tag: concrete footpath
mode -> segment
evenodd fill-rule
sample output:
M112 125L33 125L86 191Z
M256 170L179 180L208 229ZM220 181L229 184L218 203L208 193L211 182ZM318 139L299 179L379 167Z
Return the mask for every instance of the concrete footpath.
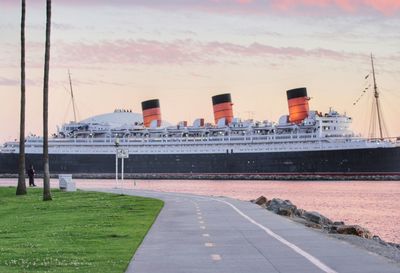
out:
M342 241L331 238L325 235L267 211L254 204L227 198L216 198L179 194L132 190L124 190L124 194L134 195L157 198L165 201L165 206L133 258L126 272L133 273L146 273L150 272L171 273L198 273L202 272L235 273L257 272L278 273L312 273L317 272L336 273L400 273L400 266L391 262L380 256L373 254ZM109 192L121 192L113 190L105 190Z

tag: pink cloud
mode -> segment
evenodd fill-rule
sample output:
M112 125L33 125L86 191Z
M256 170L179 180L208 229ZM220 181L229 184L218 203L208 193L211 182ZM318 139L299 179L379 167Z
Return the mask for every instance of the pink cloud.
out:
M0 77L0 86L19 86L20 84L20 80L18 79L13 79L2 77ZM26 79L26 84L29 85L35 85L39 82L33 81L35 80Z
M372 9L380 12L386 15L391 15L400 11L400 0L272 0L271 2L273 7L284 10L294 10L298 8L304 7L321 9L325 10L334 8L338 8L343 11L353 13L362 11L366 9Z
M215 12L257 13L285 12L290 11L300 14L307 14L319 12L329 13L363 13L371 10L386 15L393 15L400 12L400 0L205 0L201 1L197 0L151 0L115 0L111 1L107 0L59 0L52 5L87 6L105 5L116 6L139 6L151 8L174 9L178 8L185 9ZM2 5L9 6L18 6L20 1L10 0L2 0ZM31 5L42 3L41 0L30 0Z
M289 60L299 58L309 58L339 60L356 57L356 54L336 51L322 48L309 49L305 49L298 47L275 47L270 45L255 42L247 45L225 42L212 41L208 42L202 42L190 39L178 40L165 42L153 40L138 39L136 40L123 39L125 40L110 40L98 42L75 42L53 41L52 46L52 67L69 67L74 66L99 68L111 65L132 65L136 64L157 65L214 64L242 64L247 62L268 64L272 61L283 60ZM42 68L42 62L43 44L32 42L28 42L27 49L31 55L27 63L28 67ZM19 68L18 60L14 58L13 62L6 63L7 67ZM11 85L16 84L5 79L0 78L0 85ZM8 46L14 48L13 44Z
M200 42L189 39L164 42L140 39L142 40L127 40L105 41L98 43L70 43L60 42L54 43L55 58L54 63L71 64L75 63L99 65L106 64L152 64L163 65L167 64L180 65L190 63L199 64L228 63L241 63L248 60L265 62L265 57L269 60L274 58L289 59L306 57L325 58L340 60L354 56L354 54L334 51L327 49L319 48L308 50L296 47L274 47L269 45L258 43L253 43L248 45L244 45L222 42Z
M398 12L400 9L400 1L398 0L366 0L365 2L375 9L388 14Z
M15 86L20 84L20 81L12 79L4 78L5 77L0 77L0 86Z

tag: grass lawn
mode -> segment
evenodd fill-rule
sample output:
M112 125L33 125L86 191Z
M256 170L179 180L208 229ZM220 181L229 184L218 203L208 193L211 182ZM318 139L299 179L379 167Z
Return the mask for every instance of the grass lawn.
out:
M90 192L68 192L52 191L53 201L42 202L42 189L34 189L28 188L28 196L15 196L16 188L0 188L0 272L103 272L107 273L116 272L124 272L130 260L157 216L163 205L163 201L147 198Z

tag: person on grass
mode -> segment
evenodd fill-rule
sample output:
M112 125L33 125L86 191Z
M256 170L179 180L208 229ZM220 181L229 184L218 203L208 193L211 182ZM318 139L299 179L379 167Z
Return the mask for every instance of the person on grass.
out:
M31 164L29 168L27 174L28 172L29 182L29 186L35 187L36 186L34 182L35 171L33 165Z

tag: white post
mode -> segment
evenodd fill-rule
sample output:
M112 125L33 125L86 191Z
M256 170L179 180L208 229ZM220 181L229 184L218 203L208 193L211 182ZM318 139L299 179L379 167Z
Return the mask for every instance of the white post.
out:
M115 160L116 158L115 165L115 178L116 186L114 187L118 188L118 151L116 148L116 153Z
M121 162L122 166L121 167L121 195L124 194L124 157L122 157Z
M122 167L121 174L121 187L123 187L124 173L124 157L122 157L122 162L121 165L122 163L121 169Z

